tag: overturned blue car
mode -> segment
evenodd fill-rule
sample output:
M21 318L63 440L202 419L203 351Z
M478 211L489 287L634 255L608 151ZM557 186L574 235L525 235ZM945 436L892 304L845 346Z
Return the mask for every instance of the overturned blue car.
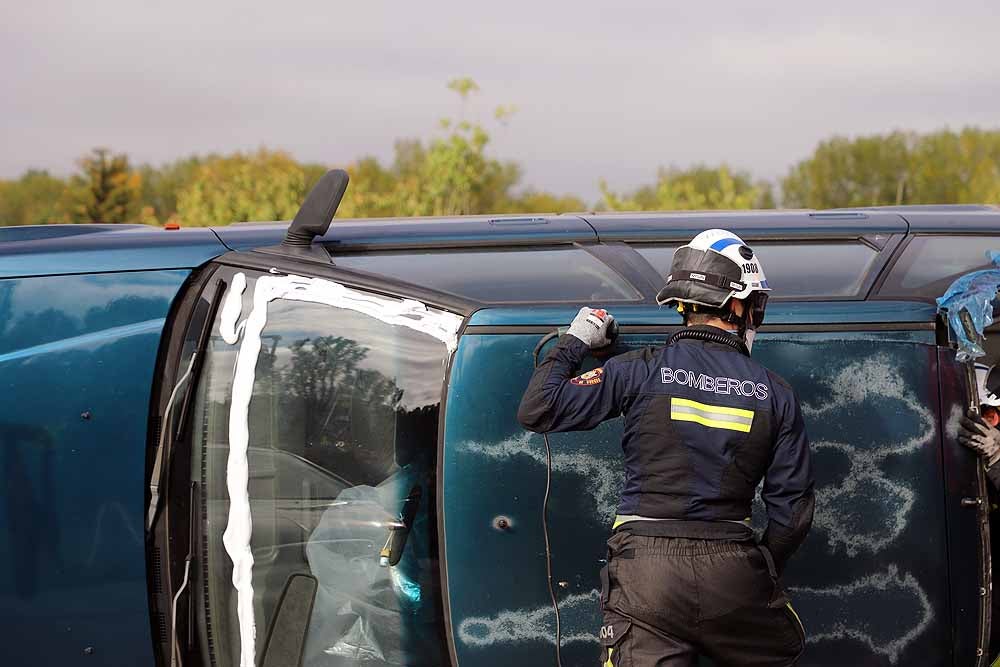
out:
M621 324L614 354L661 342L682 324L678 312L655 305L675 249L703 230L722 227L738 234L767 260L772 297L753 355L796 388L810 437L816 480L816 510L812 532L783 575L808 637L803 666L984 665L988 657L991 586L988 494L980 465L955 439L956 421L969 403L965 374L933 302L958 275L990 265L986 250L1000 247L1000 209L973 206L846 210L604 214L331 221L338 199L322 192L308 198L295 222L168 230L136 224L0 228L0 598L0 663L7 665L505 666L554 664L556 632L547 568L558 604L563 665L598 664L599 574L622 480L619 419L582 433L552 434L550 463L541 437L520 427L516 413L540 340L568 324L582 305L606 306ZM551 466L548 563L541 516L548 462ZM987 337L987 361L1000 359Z

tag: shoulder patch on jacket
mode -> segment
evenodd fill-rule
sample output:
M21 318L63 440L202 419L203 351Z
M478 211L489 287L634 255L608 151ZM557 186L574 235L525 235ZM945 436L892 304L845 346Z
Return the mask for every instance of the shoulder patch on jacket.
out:
M598 368L582 374L569 380L571 384L579 386L593 386L601 383L603 379L603 368Z

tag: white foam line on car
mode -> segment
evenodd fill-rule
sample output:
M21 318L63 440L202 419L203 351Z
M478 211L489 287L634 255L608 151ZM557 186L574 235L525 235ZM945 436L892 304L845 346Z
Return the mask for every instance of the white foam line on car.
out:
M239 335L237 322L242 311L242 299L246 286L246 276L242 273L238 273L233 277L232 284L226 294L221 313L220 328L220 335L227 344L233 345L238 341Z
M225 548L233 563L233 585L237 592L237 609L241 646L240 667L253 667L255 663L255 629L252 580L253 556L250 544L252 526L248 491L249 472L248 455L249 433L249 409L263 329L266 324L268 303L273 300L282 299L323 304L359 312L391 325L401 326L425 333L443 342L451 354L455 349L462 318L454 314L430 309L420 301L392 299L352 289L329 280L291 275L267 275L259 277L255 283L251 313L241 325L236 325L242 310L242 294L246 287L246 275L237 273L224 301L220 322L220 334L228 344L236 344L242 327L242 343L238 352L234 374L229 423L229 453L227 465L227 486L230 502L228 521L223 537Z

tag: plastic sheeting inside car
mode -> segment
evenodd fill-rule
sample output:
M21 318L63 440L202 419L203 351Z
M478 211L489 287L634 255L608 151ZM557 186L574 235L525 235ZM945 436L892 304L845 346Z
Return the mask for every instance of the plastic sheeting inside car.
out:
M415 644L436 639L434 628L438 611L432 601L437 595L426 564L428 555L427 532L418 525L411 529L402 560L396 567L380 567L377 554L387 538L389 527L399 521L387 508L399 508L409 489L423 476L405 466L377 487L359 486L345 490L324 514L305 547L309 566L319 584L308 635L304 661L304 667L336 667L360 664L386 666L422 664L420 656L433 656L437 653L429 647L422 652ZM422 509L416 522L422 522L427 513Z
M937 299L938 308L947 319L954 340L957 344L958 349L956 357L959 362L966 362L986 355L982 345L985 330L993 321L997 293L1000 288L1000 253L992 251L986 254L997 268L977 271L962 276L954 281L942 297Z

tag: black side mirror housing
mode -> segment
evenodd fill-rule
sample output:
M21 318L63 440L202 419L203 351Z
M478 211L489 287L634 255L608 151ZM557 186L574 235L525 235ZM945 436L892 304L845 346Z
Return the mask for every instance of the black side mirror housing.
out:
M289 227L283 240L280 245L257 249L256 252L289 256L327 264L331 264L331 257L323 247L314 245L314 239L327 233L348 186L349 176L345 170L335 168L323 175L307 196Z
M310 247L315 238L326 234L348 186L349 176L345 170L335 169L324 174L308 194L292 222L281 245L288 247Z

